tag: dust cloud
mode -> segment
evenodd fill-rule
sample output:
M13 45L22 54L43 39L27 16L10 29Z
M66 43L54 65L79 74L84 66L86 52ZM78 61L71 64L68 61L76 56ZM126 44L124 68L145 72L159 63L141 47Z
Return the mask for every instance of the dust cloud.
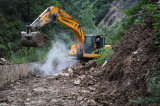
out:
M43 75L52 75L56 76L57 75L64 69L69 67L73 65L78 61L74 59L74 60L70 58L69 57L67 54L68 53L65 44L62 42L59 41L55 43L52 46L52 47L47 56L44 64L42 64L42 66L40 68L40 73Z

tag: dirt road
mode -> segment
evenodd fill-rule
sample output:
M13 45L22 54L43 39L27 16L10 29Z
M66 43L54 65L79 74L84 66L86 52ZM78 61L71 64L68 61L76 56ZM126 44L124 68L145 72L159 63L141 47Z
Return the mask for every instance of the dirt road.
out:
M17 81L13 83L9 83L5 86L0 89L0 105L28 105L26 106L35 105L41 106L54 105L68 105L72 106L79 105L86 105L91 104L89 105L94 105L98 104L91 98L94 97L94 87L93 89L79 86L79 80L76 80L76 77L72 78L65 73L63 76L62 74L60 75L55 77L53 76L45 76L45 77L38 75L33 74L29 74L28 76Z

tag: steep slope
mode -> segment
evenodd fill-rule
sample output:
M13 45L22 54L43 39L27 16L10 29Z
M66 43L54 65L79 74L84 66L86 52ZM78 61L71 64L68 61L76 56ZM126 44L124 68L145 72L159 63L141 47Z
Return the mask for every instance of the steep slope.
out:
M122 12L122 10L128 9L132 7L137 1L140 1L138 0L114 0L111 4L109 11L110 12L107 12L105 16L102 20L101 22L105 24L104 25L110 26L111 25L116 21L121 21L124 15Z
M102 104L113 105L124 105L134 105L128 101L130 100L128 99L137 99L138 96L145 95L143 96L150 94L147 90L146 75L154 71L152 67L160 67L160 49L155 49L153 46L153 36L155 32L153 29L148 26L144 25L135 25L130 28L130 29L113 49L114 49L114 52L104 67L100 67L96 69L96 73L92 73L91 76L93 77L88 77L83 81L83 85L87 86L92 85L92 87L96 88L97 90L96 94L95 99L97 102L101 102Z

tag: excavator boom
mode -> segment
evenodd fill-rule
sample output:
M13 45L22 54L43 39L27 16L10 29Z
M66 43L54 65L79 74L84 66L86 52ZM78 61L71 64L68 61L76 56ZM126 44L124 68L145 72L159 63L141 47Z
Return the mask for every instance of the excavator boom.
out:
M74 19L63 11L61 10L57 7L52 6L50 7L49 7L40 15L39 16L30 26L27 26L27 31L25 32L21 32L22 36L22 44L25 46L30 47L28 46L33 47L39 47L45 44L48 40L48 39L47 35L42 34L36 30L40 28L51 21L56 21L61 24L65 26L73 31L76 37L77 38L81 49L84 47L84 41L85 37L84 36L84 32L80 24L77 20Z
M101 53L100 49L103 47L105 47L105 40L103 36L101 35L85 35L83 29L80 24L76 19L74 19L66 13L58 8L59 7L50 6L52 7L48 7L40 16L39 14L38 18L30 25L26 27L26 32L21 31L22 37L22 43L24 46L31 47L39 47L45 44L48 40L48 36L44 34L42 34L38 31L36 30L42 27L51 21L55 21L72 30L73 31L75 36L76 36L74 40L75 42L75 44L71 46L71 50L67 52L72 55L77 55L77 58L81 59L82 58L94 58L102 56L99 54ZM108 45L107 48L111 49L111 45ZM78 39L78 43L77 45L77 41Z

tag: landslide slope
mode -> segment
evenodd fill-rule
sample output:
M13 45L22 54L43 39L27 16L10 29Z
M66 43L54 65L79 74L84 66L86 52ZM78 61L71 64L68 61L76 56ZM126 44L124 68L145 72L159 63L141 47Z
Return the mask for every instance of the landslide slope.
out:
M142 25L136 24L138 25L133 25L130 29L122 38L117 44L117 45L113 47L114 51L112 55L108 60L107 64L106 65L102 67L98 66L95 71L90 75L92 76L86 77L86 78L83 82L82 86L91 86L95 88L96 88L96 94L94 98L96 101L102 104L109 105L117 106L120 105L122 106L135 105L131 103L130 104L129 99L136 99L140 96L142 95L146 96L149 95L147 88L148 83L147 82L146 75L154 71L152 67L158 66L159 63L160 65L160 49L155 49L153 46L153 38L155 31L147 25Z

